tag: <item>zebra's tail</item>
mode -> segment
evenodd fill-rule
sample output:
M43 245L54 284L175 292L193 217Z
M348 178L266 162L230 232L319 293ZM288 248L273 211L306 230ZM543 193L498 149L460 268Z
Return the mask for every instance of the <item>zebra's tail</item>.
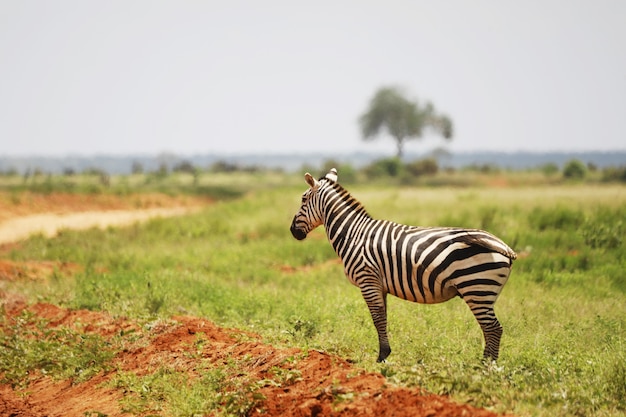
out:
M469 245L477 245L505 256L512 261L516 259L517 255L513 249L512 249L500 239L482 230L471 230L461 236L461 241Z

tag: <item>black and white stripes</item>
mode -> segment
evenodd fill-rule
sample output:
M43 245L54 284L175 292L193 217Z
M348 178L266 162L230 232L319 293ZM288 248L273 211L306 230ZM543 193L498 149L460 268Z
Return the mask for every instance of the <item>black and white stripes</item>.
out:
M337 183L337 171L333 169L324 177L317 181L307 172L305 179L310 187L302 196L302 204L291 225L291 232L296 239L303 240L311 230L323 224L330 242L343 263L347 278L360 289L369 309L379 336L379 362L385 360L391 351L387 336L387 320L386 297L388 293L410 301L429 304L443 302L459 295L468 305L482 329L485 340L484 357L496 360L498 356L502 328L495 315L493 306L510 273L512 260L516 258L515 253L498 238L483 230L441 227L414 227L371 218L359 201Z

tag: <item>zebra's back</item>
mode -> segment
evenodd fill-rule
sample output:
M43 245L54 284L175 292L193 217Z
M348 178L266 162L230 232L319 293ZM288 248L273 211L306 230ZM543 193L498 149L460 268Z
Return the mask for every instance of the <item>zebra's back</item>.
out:
M483 300L493 303L508 278L512 260L516 257L515 252L499 239L487 232L475 229L447 228L436 227L432 228L413 227L386 221L376 221L365 233L365 246L364 255L372 266L379 269L385 291L406 300L429 304L444 302L458 295L464 298L473 297L479 303Z

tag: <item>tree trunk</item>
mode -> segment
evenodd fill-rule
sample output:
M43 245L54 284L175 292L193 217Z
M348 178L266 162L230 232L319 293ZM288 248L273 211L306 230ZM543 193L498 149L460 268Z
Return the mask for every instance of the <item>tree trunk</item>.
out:
M403 156L404 137L397 137L395 138L396 140L397 150L396 157L401 160Z

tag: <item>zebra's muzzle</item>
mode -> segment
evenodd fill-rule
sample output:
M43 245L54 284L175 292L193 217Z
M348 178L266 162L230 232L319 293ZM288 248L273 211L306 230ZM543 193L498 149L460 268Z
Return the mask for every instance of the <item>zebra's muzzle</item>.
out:
M302 240L306 238L307 234L304 230L300 229L299 229L295 226L295 222L293 222L290 228L290 230L295 239L300 240Z

